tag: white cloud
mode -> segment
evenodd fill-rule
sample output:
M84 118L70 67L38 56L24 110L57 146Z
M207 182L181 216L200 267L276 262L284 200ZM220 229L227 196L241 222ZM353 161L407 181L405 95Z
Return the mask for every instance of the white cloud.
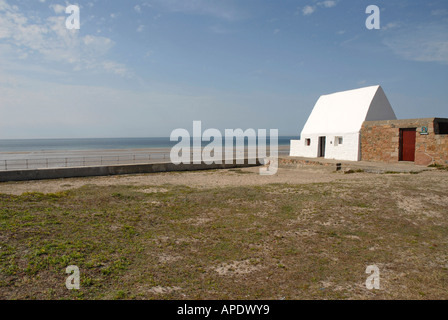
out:
M138 5L137 4L134 8L134 9L136 12L141 13L141 7Z
M306 5L308 6L305 6L302 10L303 15L310 15L315 12L315 10L316 8L312 6Z
M66 29L65 24L66 15L58 16L53 16L41 21L34 18L28 18L16 7L8 5L5 0L0 0L0 41L8 46L18 54L14 55L8 55L8 59L11 60L18 58L34 57L43 63L54 62L71 65L74 70L84 70L105 71L117 74L124 75L125 66L118 63L110 64L104 64L107 54L114 45L112 39L88 34L81 36L79 31ZM65 12L65 7L58 5L53 5L52 8L56 13L61 11L61 6ZM1 59L6 59L4 54L0 51Z
M129 72L125 66L116 62L107 60L102 62L101 63L102 67L106 70L112 73L122 76L126 76L130 73Z
M365 85L367 82L367 80L361 80L357 82L357 85Z
M145 27L144 25L140 25L137 29L137 32L143 32Z
M57 14L65 13L66 7L59 4L54 4L49 6L51 7L49 8L53 9L53 11Z
M400 25L400 24L396 22L392 22L385 25L386 26L381 26L381 30L384 31L399 27Z
M319 2L318 1L318 5L322 7L329 8L335 7L336 5L336 1L330 0L325 0L327 1Z
M433 24L416 27L405 27L398 30L392 34L388 33L384 40L384 44L390 48L395 54L406 60L425 62L435 62L444 64L448 64L448 25L442 24Z
M336 6L337 5L337 1L333 0L324 0L326 1L317 2L316 5L307 5L300 10L300 7L299 9L299 13L300 15L300 11L304 16L306 16L313 14L316 11L318 7L323 8L332 8Z

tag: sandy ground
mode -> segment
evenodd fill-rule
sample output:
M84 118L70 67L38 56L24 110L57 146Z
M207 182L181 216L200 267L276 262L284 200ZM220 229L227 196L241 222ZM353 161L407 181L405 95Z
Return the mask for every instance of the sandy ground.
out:
M448 260L447 239L448 171L434 170L417 173L335 173L335 166L284 164L275 176L260 176L258 167L239 169L181 172L4 183L0 183L0 192L18 195L27 192L53 193L88 186L78 191L65 194L45 196L33 194L19 198L3 196L2 232L0 236L3 257L0 267L8 272L0 273L0 297L11 299L77 299L65 289L65 258L74 259L68 263L80 266L91 285L83 285L81 291L86 299L160 298L169 299L397 299L446 299ZM381 271L381 290L370 291L366 289L366 267L375 264ZM189 190L172 186L185 185L199 189Z
M96 185L100 186L119 185L148 186L158 186L166 184L173 185L184 185L199 188L208 188L228 186L264 185L281 183L292 184L326 183L341 180L349 180L355 182L359 180L374 179L380 175L368 173L345 174L341 172L336 173L333 167L317 166L301 166L303 167L286 168L280 167L276 175L270 176L265 176L259 175L259 167L249 168L186 172L176 172L100 177L78 178L73 178L50 180L0 183L0 193L19 195L26 192L35 192L50 193L79 188L85 185ZM446 179L446 172L430 171L414 175L415 182L422 181L429 181L432 179Z

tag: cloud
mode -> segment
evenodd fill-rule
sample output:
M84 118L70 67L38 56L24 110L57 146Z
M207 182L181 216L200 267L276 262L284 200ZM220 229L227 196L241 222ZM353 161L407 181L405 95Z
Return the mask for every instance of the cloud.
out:
M51 7L49 8L53 9L53 10L56 14L60 14L65 12L66 8L66 7L59 4L54 4L49 6Z
M65 7L58 5L51 6L55 13L64 12L63 16L53 16L49 17L44 20L34 17L28 17L21 13L18 7L9 5L6 1L0 0L0 42L7 45L16 52L15 56L11 54L6 57L4 52L0 53L2 59L14 60L21 56L24 59L28 57L33 57L44 63L55 62L71 65L74 70L81 70L104 71L125 76L125 66L118 63L111 64L105 57L114 45L112 39L88 34L81 36L79 31L66 29L65 24ZM128 76L132 73L127 72Z
M444 24L430 24L416 27L409 26L401 28L392 34L388 33L383 42L388 47L397 55L406 60L424 62L435 62L444 64L448 64L448 25Z
M395 22L391 22L384 26L381 26L381 30L384 31L399 27L400 25L399 23Z
M101 67L102 65L103 69L112 73L122 76L128 76L129 74L129 72L125 66L116 62L108 60L106 60L101 62Z
M312 6L306 5L308 6L305 6L302 10L303 15L310 15L315 12L316 8Z
M357 85L365 85L367 82L367 80L361 80L357 82Z
M337 1L333 0L326 0L324 1L318 2L314 5L306 5L306 6L302 8L297 8L299 9L299 13L303 14L304 16L308 16L312 14L316 11L318 7L323 8L332 8L336 6L337 5Z
M337 3L335 2L337 1L330 0L326 0L328 1L318 2L318 5L322 7L329 8L335 7Z

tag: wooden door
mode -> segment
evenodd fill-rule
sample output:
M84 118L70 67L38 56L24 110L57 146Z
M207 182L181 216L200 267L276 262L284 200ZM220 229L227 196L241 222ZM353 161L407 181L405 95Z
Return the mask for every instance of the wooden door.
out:
M415 156L416 134L416 129L414 128L412 129L400 129L400 161L410 161L414 162L415 160Z

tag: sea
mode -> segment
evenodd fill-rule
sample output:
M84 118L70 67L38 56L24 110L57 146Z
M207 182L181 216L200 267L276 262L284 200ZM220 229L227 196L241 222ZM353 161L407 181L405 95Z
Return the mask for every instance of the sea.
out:
M177 144L177 141L170 141L169 137L151 137L149 138L93 138L71 139L12 139L4 140L0 139L0 152L25 152L48 151L95 150L110 150L143 149L170 148ZM295 136L282 136L278 138L278 146L289 146L290 140L298 138ZM202 142L203 147L210 142ZM269 137L265 143L269 146Z

